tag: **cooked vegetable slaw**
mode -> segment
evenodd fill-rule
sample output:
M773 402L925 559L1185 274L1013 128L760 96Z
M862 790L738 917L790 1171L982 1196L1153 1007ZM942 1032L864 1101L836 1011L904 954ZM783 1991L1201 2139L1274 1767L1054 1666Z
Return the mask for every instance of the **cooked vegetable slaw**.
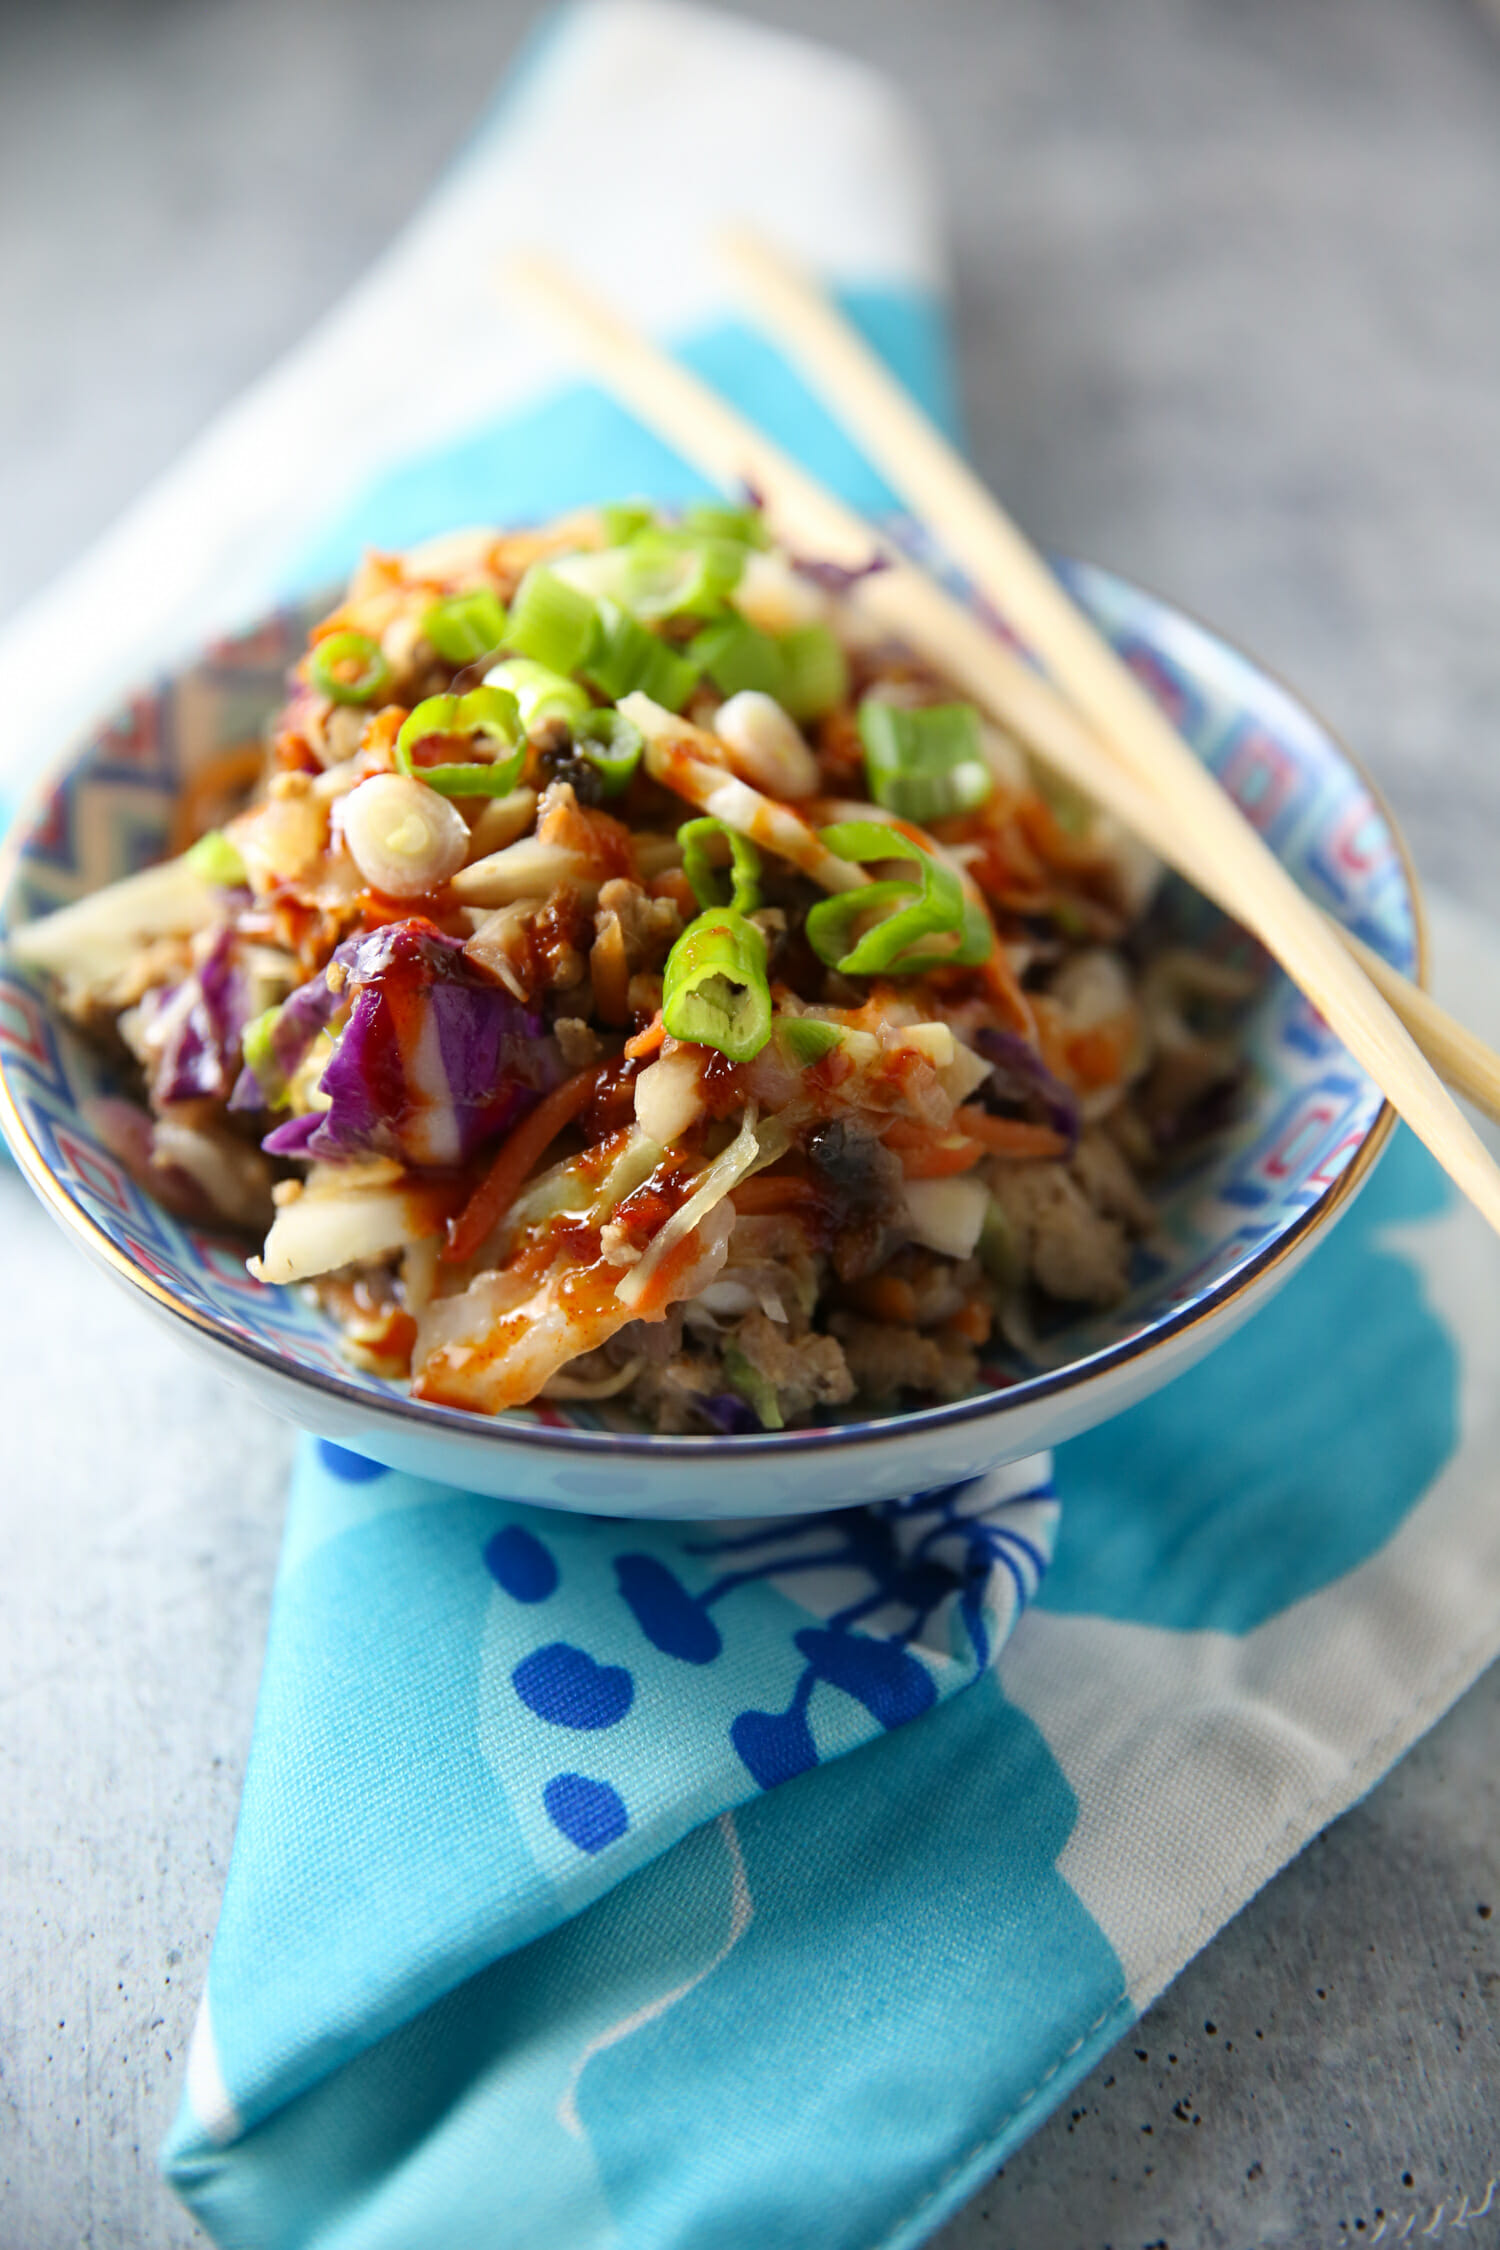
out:
M177 859L26 927L11 942L88 1034L118 1043L142 1099L104 1104L96 1123L143 1182L182 1215L261 1232L253 1275L317 1290L355 1360L433 1402L489 1414L541 1401L578 1401L665 1432L775 1430L862 1405L953 1397L1004 1377L1049 1309L1116 1301L1152 1222L1151 1177L1222 1108L1241 1067L1232 1021L1247 980L1200 953L1152 949L1146 920L1156 868L1094 809L1046 791L1014 743L861 615L858 588L773 546L756 509L702 506L675 517L635 504L586 512L538 531L465 533L364 563L296 669L250 802Z

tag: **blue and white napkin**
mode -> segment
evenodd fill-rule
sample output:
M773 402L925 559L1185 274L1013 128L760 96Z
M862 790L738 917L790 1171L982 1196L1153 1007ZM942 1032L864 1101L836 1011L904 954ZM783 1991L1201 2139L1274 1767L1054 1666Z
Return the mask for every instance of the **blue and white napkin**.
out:
M1403 1133L1352 1213L1265 1313L1171 1389L1060 1451L1058 1528L1042 1465L901 1506L796 1526L667 1528L551 1516L416 1482L306 1440L297 1473L241 1822L167 2174L225 2250L675 2250L754 2242L759 2250L868 2250L917 2242L983 2181L1235 1909L1444 1710L1500 1648L1500 1248ZM890 498L781 363L731 315L706 247L716 220L746 216L802 248L928 408L952 422L937 210L920 144L891 90L851 61L669 0L603 0L551 20L452 176L352 298L1 642L23 756L44 756L133 677L350 562L365 539L395 544L457 522L539 514L605 493L698 491L691 472L512 324L484 277L507 239L545 242L617 295L858 505ZM1456 1000L1485 1029L1484 942L1465 932ZM629 114L629 163L559 165L555 147L610 148ZM81 602L108 627L80 672L70 624Z

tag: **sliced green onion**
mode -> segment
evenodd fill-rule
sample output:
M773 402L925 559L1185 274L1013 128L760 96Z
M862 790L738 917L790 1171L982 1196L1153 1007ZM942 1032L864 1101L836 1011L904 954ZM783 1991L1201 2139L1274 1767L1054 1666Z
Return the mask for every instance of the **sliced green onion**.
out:
M703 628L689 644L688 654L726 698L748 689L768 694L785 707L786 669L778 642L739 616L732 616Z
M606 504L600 511L607 541L610 546L624 546L638 534L655 524L655 511L647 502L631 502Z
M840 1027L814 1017L782 1017L777 1020L777 1035L789 1058L800 1068L807 1068L818 1061L840 1042L842 1035Z
M988 799L994 784L982 750L978 714L970 704L958 703L908 710L870 696L861 704L858 723L865 754L867 782L873 800L903 817L924 824L971 810Z
M391 669L376 639L356 631L342 631L325 637L316 644L309 658L308 670L311 683L331 700L344 705L368 705L390 685Z
M754 924L728 906L707 911L690 924L672 947L664 971L663 1022L668 1033L676 1039L714 1048L733 1061L749 1060L766 1045L772 1030L772 1010L764 940Z
M502 645L506 634L506 612L493 590L478 589L439 600L423 616L421 630L424 637L443 660L461 667L474 663Z
M752 506L734 507L718 502L697 502L689 505L682 517L683 528L691 534L701 534L737 542L745 546L764 549L770 546L770 538L760 511Z
M525 757L516 697L503 689L485 685L462 697L449 695L430 698L420 703L404 722L397 739L395 755L399 771L447 797L505 795L515 786ZM415 766L412 754L419 745L429 740L456 741L489 753L488 761Z
M761 859L754 843L716 818L704 816L682 824L677 831L677 840L682 849L684 872L701 909L729 906L740 915L754 914L760 902ZM723 864L709 858L709 847L719 844L726 845L729 857L727 896L722 886Z
M631 588L620 598L641 618L710 617L719 614L743 573L746 549L738 539L653 527L637 534L626 549L632 572Z
M1026 1263L1012 1223L993 1195L988 1203L977 1247L978 1258L988 1278L1004 1291L1016 1290L1025 1279Z
M952 966L977 966L988 960L996 941L995 927L988 911L980 900L966 892L959 945L945 957Z
M220 830L210 830L198 839L185 854L186 863L209 884L223 888L237 888L247 883L247 873L241 854L232 841Z
M779 699L792 717L802 723L820 718L846 700L849 690L849 668L845 651L833 631L825 624L813 623L782 636L777 644L785 675L785 688Z
M1058 774L1043 772L1038 779L1038 786L1058 826L1070 837L1081 838L1089 834L1097 815L1095 806Z
M588 680L614 703L638 690L671 711L680 711L700 677L696 665L677 655L614 601L600 601L596 615L596 641L583 669Z
M726 1377L735 1391L749 1403L766 1430L779 1430L785 1427L775 1385L755 1367L738 1345L730 1344L722 1353L722 1363Z
M511 658L502 662L485 674L485 684L508 692L516 701L522 723L528 732L549 718L562 718L571 725L587 716L592 708L587 693L571 679L530 658Z
M564 676L581 669L594 644L597 628L596 606L587 594L572 586L544 565L535 565L526 573L511 608L506 633L506 646Z
M706 537L689 537L678 530L652 524L634 534L627 543L561 557L551 566L553 575L582 596L596 602L611 601L644 623L657 623L669 618L704 619L723 615L727 597L742 573L746 550L740 543Z
M265 1009L245 1026L241 1041L243 1062L254 1074L267 1107L273 1109L290 1106L288 1084L274 1050L274 1032L283 1007L278 1003Z
M911 974L943 965L974 965L988 957L994 941L993 927L982 907L967 897L954 871L902 833L874 822L848 822L822 829L821 840L837 856L862 864L908 859L918 871L914 879L888 879L822 899L809 910L805 927L809 942L822 961L847 974ZM923 941L949 935L958 941L952 948L934 950ZM883 909L880 918L866 927L868 916Z
M601 774L605 797L614 797L623 793L638 768L644 750L644 738L639 728L619 711L611 709L593 709L574 728L574 739L579 752Z

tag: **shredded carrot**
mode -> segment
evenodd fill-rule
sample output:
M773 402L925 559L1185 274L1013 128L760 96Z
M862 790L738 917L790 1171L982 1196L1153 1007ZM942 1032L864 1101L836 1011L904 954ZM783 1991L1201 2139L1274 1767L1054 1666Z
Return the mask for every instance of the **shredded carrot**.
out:
M929 1139L923 1144L902 1147L898 1151L905 1176L910 1179L931 1179L951 1176L971 1169L986 1151L978 1140L959 1133L950 1132Z
M973 1105L960 1108L956 1120L968 1135L989 1153L1019 1159L1049 1159L1066 1154L1068 1145L1065 1137L1051 1127L1020 1120L995 1116Z
M1029 1044L1036 1044L1037 1024L1031 1003L1020 984L1003 940L998 937L980 971L993 1002L1002 1015Z
M641 1059L656 1052L664 1044L665 1032L662 1013L659 1008L647 1026L627 1040L624 1047L624 1054L627 1059Z
M396 742L408 713L406 707L396 702L383 707L366 725L360 739L360 753L368 764L377 753L389 757L393 755Z
M622 925L617 916L607 916L601 912L599 929L589 954L589 965L595 1016L604 1025L616 1028L627 1024L631 1017L628 994L630 970Z
M914 822L900 816L895 816L886 824L913 843L930 856L940 859L945 857L943 849L931 832Z
M919 1148L928 1144L933 1137L934 1128L919 1118L909 1114L898 1113L891 1117L881 1136L887 1146L896 1151Z
M1013 816L1008 813L1002 818L992 818L982 839L983 851L970 862L971 871L977 883L992 897L1012 890L1041 891L1045 888L1046 871Z
M1078 875L1098 874L1109 863L1093 835L1075 836L1063 827L1052 807L1040 795L1032 794L1021 800L1016 809L1019 824L1032 848L1048 866L1063 873Z
M552 1090L514 1129L501 1145L485 1175L449 1228L448 1239L440 1255L446 1262L461 1263L474 1254L513 1199L524 1181L559 1132L587 1105L614 1064L607 1061L584 1070Z
M1121 1076L1128 1042L1128 1027L1119 1024L1097 1026L1071 1034L1066 1041L1066 1054L1075 1082L1085 1091L1117 1084Z
M669 868L653 877L646 886L648 895L654 899L671 899L686 920L694 919L699 911L697 900L685 875L680 868Z
M742 1215L762 1215L803 1208L817 1200L816 1191L811 1181L794 1174L762 1174L739 1182L731 1193L736 1211Z
M344 603L309 629L309 643L314 646L336 633L349 628L352 622L352 605Z
M952 1315L945 1325L950 1330L974 1345L981 1346L988 1341L992 1325L992 1316L988 1307L976 1300L971 1300Z
M900 1276L887 1273L878 1273L861 1280L851 1288L850 1294L858 1308L874 1319L894 1324L916 1325L918 1309L916 1295L909 1281Z

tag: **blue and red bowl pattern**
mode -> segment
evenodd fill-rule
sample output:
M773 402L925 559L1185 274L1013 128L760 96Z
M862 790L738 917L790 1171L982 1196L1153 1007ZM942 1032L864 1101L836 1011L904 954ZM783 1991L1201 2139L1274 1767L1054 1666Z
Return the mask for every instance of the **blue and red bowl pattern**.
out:
M1163 1186L1156 1238L1138 1251L1128 1298L1108 1312L1064 1323L1038 1345L1038 1375L1149 1335L1259 1264L1329 1190L1372 1132L1382 1098L1300 994L1209 906L1173 879L1154 909L1164 939L1256 962L1262 978L1245 1027L1250 1074L1238 1117ZM1091 566L1061 565L1076 595L1310 895L1408 973L1417 953L1413 898L1405 863L1383 808L1335 740L1291 695L1219 639L1152 597ZM12 880L0 910L7 928L149 864L172 849L174 810L228 753L256 738L322 605L287 610L210 649L199 663L133 698L78 751L18 825ZM179 1310L232 1345L256 1347L352 1394L400 1395L402 1390L344 1359L332 1323L302 1295L252 1281L239 1246L180 1222L139 1187L90 1129L91 1104L118 1091L109 1062L54 1017L39 986L0 959L0 1068L20 1130L77 1211ZM540 1406L525 1418L591 1430L606 1426L597 1408ZM995 1387L1024 1395L1027 1371L1014 1364L993 1369Z

